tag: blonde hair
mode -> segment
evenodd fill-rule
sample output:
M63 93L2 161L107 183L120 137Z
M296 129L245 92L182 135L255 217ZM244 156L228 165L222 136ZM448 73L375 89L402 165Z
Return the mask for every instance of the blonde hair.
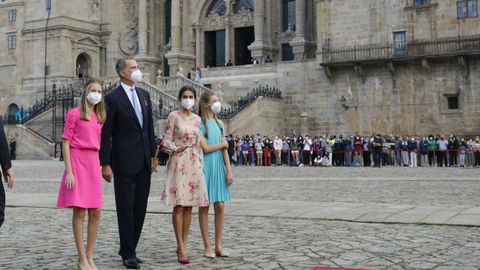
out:
M92 78L85 83L84 88L81 99L80 110L80 119L82 120L89 121L90 117L88 112L87 93L91 85L96 84L100 85L102 88L102 98L100 102L94 106L94 112L97 118L98 122L102 124L105 122L106 118L106 113L104 99L103 85L103 81L99 79L93 78Z
M207 118L207 114L208 109L207 107L211 97L216 94L214 92L210 91L206 91L202 93L202 94L199 101L198 111L198 115L200 116L205 128L205 132L204 137L208 139L208 132L209 134L208 126L206 122ZM217 114L212 112L213 116L213 118L216 122L218 127L220 128L223 137L224 130L223 132L223 128L218 119Z

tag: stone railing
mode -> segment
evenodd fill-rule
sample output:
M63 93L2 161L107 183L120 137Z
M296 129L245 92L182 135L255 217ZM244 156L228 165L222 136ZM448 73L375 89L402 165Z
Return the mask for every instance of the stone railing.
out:
M445 37L434 39L413 40L401 42L395 42L392 44L374 44L362 45L346 46L330 48L323 48L322 52L323 58L322 65L336 64L341 63L350 63L385 60L391 60L405 58L438 57L443 56L470 55L476 55L480 54L480 35L472 35L468 36L463 36Z
M141 82L137 84L142 88L149 92L152 104L152 112L154 117L158 119L166 119L170 112L179 108L179 103L177 99L173 96L146 82Z
M206 91L213 91L203 85L198 83L183 76L176 76L174 77L164 77L158 78L157 82L157 86L160 91L169 92L174 92L178 91L181 87L186 85L191 86L195 89L197 93L197 97L199 97Z

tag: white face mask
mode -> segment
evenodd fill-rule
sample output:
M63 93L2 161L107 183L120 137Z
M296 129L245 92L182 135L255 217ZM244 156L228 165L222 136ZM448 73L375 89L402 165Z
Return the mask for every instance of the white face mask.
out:
M132 74L131 72L130 78L134 83L138 83L142 81L142 77L143 75L141 71L137 69L138 70L135 70Z
M181 106L186 109L188 110L192 109L195 103L194 99L190 99L186 98L181 100Z
M102 97L101 93L95 92L90 92L87 96L87 101L93 105L95 105L99 103L102 99Z
M211 108L212 112L217 114L220 113L222 107L220 102L218 101L214 102L211 106Z

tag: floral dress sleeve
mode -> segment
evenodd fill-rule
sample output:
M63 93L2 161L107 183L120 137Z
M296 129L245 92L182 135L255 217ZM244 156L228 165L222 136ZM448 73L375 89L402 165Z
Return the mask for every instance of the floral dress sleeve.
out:
M73 138L76 124L79 119L79 115L77 114L75 110L71 110L66 114L65 119L65 124L63 133L62 138L69 141Z
M170 154L176 152L178 149L173 140L174 135L175 131L176 117L176 112L171 112L168 117L166 122L164 134L165 134L162 146L164 150L165 151Z

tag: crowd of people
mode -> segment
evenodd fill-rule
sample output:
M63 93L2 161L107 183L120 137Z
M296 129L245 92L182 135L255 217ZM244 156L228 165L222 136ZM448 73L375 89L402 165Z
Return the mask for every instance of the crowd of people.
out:
M237 136L229 135L227 140L229 144L228 149L232 164L239 166L338 166L364 167L397 166L424 167L441 166L450 167L480 167L480 137L466 137L458 138L453 135L446 137L439 135L431 135L423 137L416 136L412 137L374 134L373 136L363 137L356 135L308 136L298 136L294 134L290 136L274 136L254 135ZM161 163L166 162L166 157L162 157Z

